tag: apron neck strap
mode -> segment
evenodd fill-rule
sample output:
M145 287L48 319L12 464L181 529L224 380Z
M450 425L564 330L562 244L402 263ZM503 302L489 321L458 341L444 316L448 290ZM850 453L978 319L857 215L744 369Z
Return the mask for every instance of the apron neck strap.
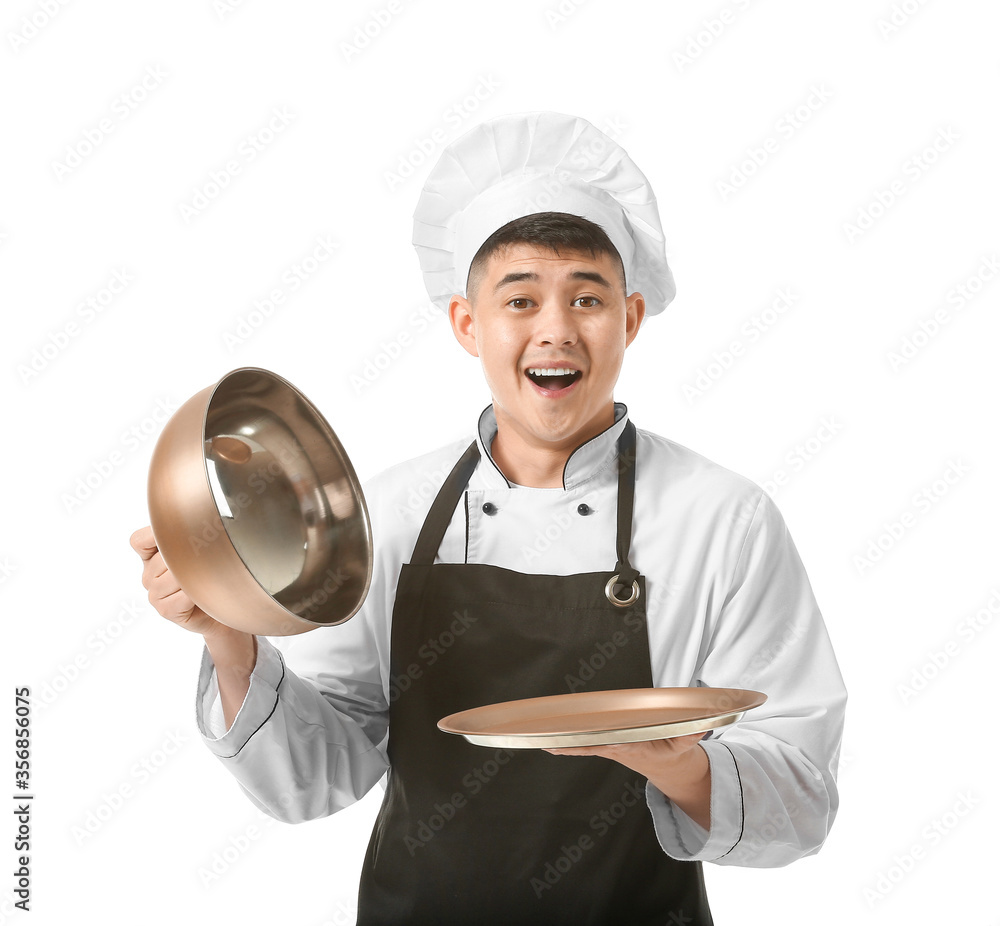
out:
M639 575L629 562L634 501L636 449L636 432L633 423L629 419L619 439L617 464L618 470L617 525L616 547L618 559L614 572L620 577L618 583L629 588Z
M432 565L457 504L480 458L477 442L473 442L454 466L434 500L418 536L411 559L411 565ZM629 563L628 556L630 550L635 479L636 433L632 422L628 421L618 441L617 469L618 473L617 527L616 548L618 559L615 569L621 585L630 586L639 574Z
M481 457L475 440L467 449L449 474L434 500L421 529L410 561L412 565L432 565L458 501Z

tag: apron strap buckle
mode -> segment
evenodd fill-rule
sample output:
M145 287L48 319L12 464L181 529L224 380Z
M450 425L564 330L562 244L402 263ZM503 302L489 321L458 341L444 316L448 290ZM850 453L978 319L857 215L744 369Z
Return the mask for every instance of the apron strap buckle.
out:
M605 593L609 602L618 607L627 607L633 605L639 598L638 572L630 566L626 566L611 576L605 587ZM621 598L614 592L617 586L628 587L631 578L631 593L625 598Z

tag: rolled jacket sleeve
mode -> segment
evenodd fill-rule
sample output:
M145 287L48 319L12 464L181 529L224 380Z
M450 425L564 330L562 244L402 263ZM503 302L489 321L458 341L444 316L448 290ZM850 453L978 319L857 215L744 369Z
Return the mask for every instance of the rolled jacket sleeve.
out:
M701 745L709 757L711 780L711 830L706 830L675 805L653 784L647 782L646 797L658 839L664 851L672 857L684 861L716 861L728 853L741 837L743 811L740 796L738 775L732 753L709 740L704 740Z
M222 719L214 666L207 649L203 652L196 697L196 722L206 745L233 774L242 790L259 809L284 822L295 823L329 815L359 800L380 779L388 767L384 747L388 712L375 649L366 642L366 622L358 615L344 625L310 631L308 645L296 652L296 673L289 668L280 649L266 637L258 637L257 659L246 697L228 731Z
M847 695L831 642L801 561L781 515L771 499L761 492L738 557L732 579L716 619L710 623L710 638L695 683L711 687L753 689L767 694L767 703L746 713L738 723L715 731L700 743L709 756L711 772L711 828L709 833L688 818L651 784L647 788L647 798L661 845L674 858L748 867L779 867L818 851L827 837L838 807L836 776Z

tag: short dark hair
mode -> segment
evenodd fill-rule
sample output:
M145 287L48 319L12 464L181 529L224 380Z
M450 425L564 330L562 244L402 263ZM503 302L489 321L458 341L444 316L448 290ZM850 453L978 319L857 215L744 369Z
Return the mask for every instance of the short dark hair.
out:
M627 294L624 268L619 252L601 226L580 216L558 212L540 212L517 218L500 227L481 245L471 263L467 283L468 299L472 300L488 264L493 255L517 244L527 244L550 250L559 254L561 250L587 252L593 257L599 254L609 254L618 266L622 290Z

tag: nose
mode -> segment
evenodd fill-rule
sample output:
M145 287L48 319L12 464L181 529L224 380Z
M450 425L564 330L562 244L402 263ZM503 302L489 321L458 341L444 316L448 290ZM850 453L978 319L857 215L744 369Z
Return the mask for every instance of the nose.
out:
M541 345L549 345L562 346L575 344L579 337L578 324L578 319L570 306L553 299L549 299L541 306L541 310L537 313L536 342Z

